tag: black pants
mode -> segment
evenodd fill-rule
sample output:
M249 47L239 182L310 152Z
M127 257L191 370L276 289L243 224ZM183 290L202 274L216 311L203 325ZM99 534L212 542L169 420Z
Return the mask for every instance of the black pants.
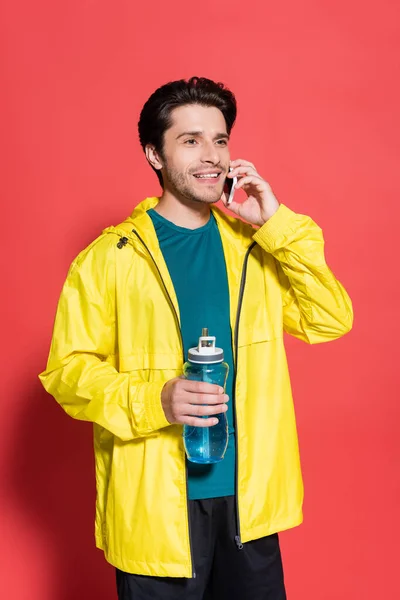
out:
M192 579L183 578L153 577L125 573L117 569L117 587L119 600L286 600L281 556L278 537L276 534L243 544L243 548L239 549L235 541L236 529L235 504L234 496L190 501L189 506L193 552L193 560L196 577Z

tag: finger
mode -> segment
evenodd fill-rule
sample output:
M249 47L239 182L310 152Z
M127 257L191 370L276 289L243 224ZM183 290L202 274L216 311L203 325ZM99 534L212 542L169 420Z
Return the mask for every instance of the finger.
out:
M227 209L231 210L231 207L234 202L232 200L231 203L228 203L228 197L227 199L226 197L222 200L224 205Z
M224 413L228 410L227 404L218 405L214 405L186 404L182 408L181 416L194 416L198 417L207 416L212 416Z
M256 169L255 165L251 162L243 159L237 159L230 162L230 167L234 168L240 166L248 166L253 168Z
M202 405L206 404L219 405L224 404L229 401L229 396L225 394L212 395L208 394L197 394L188 392L185 396L185 400L190 404Z
M206 382L195 381L187 379L184 379L183 389L190 392L201 394L212 394L216 395L224 393L224 388L220 386Z
M241 203L235 202L237 201L233 201L229 204L225 203L226 208L234 214L240 216L241 206L242 206Z
M237 159L235 160L230 162L230 166L233 168L239 167L242 166L252 167L255 170L257 170L253 163L250 162L243 159Z
M247 185L252 184L258 189L262 190L263 188L263 183L265 186L265 184L264 180L260 177L259 176L251 175L252 176L248 176L241 178L235 186L235 189L239 189L242 188Z
M219 422L218 418L205 418L207 419L187 416L188 417L183 417L180 423L186 425L198 427L210 427L215 425Z
M245 166L241 167L237 167L231 171L228 175L228 177L232 178L239 175L254 175L260 177L260 176L257 172L253 166Z

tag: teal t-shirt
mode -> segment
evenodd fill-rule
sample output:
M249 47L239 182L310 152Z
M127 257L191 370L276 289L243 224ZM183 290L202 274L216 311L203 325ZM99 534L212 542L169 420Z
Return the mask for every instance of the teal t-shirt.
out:
M178 226L167 220L152 209L147 212L153 222L160 246L174 286L179 306L185 357L187 358L189 348L196 347L203 328L208 328L209 334L216 337L216 345L224 349L224 360L229 364L229 370L226 387L226 392L230 398L227 414L229 433L229 442L224 459L219 463L204 465L188 462L188 492L190 500L209 498L231 495L235 494L235 438L232 400L233 366L232 339L229 314L230 310L229 292L224 252L217 224L212 213L208 222L202 227L192 230Z

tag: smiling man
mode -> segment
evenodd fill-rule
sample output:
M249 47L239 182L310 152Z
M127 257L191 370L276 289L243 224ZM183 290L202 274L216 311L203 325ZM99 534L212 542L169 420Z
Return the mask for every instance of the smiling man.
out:
M44 385L71 417L94 423L97 495L96 514L96 543L116 570L119 600L171 599L176 600L282 600L286 598L278 533L302 522L303 489L293 405L283 339L284 331L310 344L334 340L352 329L351 299L325 263L322 231L309 217L297 214L276 199L269 185L250 161L230 157L229 138L236 116L236 99L226 87L205 78L170 82L155 91L143 107L139 123L139 137L148 161L162 185L161 197L149 197L137 206L131 217L117 227L110 227L73 261L60 299L47 369L40 377ZM184 380L180 375L189 348L195 346L204 326L216 337L230 367L225 391L216 385ZM181 426L212 427L221 413L226 411L230 438L224 459L216 464L198 465L186 461ZM223 189L226 177L236 178L246 197L227 206ZM214 206L221 199L231 216Z

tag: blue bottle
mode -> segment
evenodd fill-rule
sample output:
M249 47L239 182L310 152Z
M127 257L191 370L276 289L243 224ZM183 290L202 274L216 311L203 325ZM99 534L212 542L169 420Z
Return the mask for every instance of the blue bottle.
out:
M221 461L224 457L228 442L228 425L226 412L211 416L218 418L218 424L208 427L200 427L184 425L183 430L183 440L188 460L195 463L207 464ZM189 349L188 360L183 366L184 377L190 380L201 381L219 385L225 389L229 366L224 362L224 354L222 349L216 347L216 338L208 335L208 329L203 329L197 347ZM203 416L204 420L211 417Z

